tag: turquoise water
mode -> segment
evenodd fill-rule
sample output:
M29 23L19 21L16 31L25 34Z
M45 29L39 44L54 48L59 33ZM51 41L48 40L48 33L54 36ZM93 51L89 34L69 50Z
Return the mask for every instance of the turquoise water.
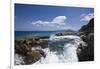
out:
M49 36L58 32L59 31L15 31L15 36L16 40L18 38L30 38L34 36L44 36L51 37Z

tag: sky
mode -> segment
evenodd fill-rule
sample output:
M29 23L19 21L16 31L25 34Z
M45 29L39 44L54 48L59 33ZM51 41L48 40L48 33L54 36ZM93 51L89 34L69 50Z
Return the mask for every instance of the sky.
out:
M42 5L26 4L15 4L15 16L14 14L15 18L15 31L48 31L63 30L71 29L74 30L78 30L84 25L88 23L90 19L92 19L94 16L94 8L78 7L61 6L54 6Z

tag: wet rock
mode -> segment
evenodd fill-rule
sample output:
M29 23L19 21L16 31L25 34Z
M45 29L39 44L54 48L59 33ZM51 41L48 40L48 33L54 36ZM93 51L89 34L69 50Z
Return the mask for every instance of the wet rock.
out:
M82 26L82 27L79 31L83 33L83 34L80 35L80 36L85 43L86 41L87 46L87 48L86 46L83 50L82 48L80 54L78 54L79 60L80 61L93 61L94 59L94 19L95 18L91 19L87 25Z
M55 34L57 35L55 36L60 36L71 35L77 35L79 33L77 32L60 32Z
M57 33L56 36L63 36L63 33Z
M27 52L27 56L25 56L25 60L24 58L25 64L30 64L34 63L39 60L42 56L41 55L38 51L34 51L30 52Z
M27 55L25 54L29 51L31 51L31 46L26 43L28 41L24 40L21 40L17 41L16 39L15 44L15 53L16 53L23 55Z
M39 60L41 57L45 57L46 56L45 53L42 50L44 48L48 47L48 40L47 37L33 37L33 38L29 38L29 39L21 39L21 40L15 40L15 53L16 53L22 56L22 57L25 57L23 59L24 60L24 64L23 64L24 65L24 64L31 64L34 63ZM32 48L34 48L32 49ZM34 49L34 50L33 50Z

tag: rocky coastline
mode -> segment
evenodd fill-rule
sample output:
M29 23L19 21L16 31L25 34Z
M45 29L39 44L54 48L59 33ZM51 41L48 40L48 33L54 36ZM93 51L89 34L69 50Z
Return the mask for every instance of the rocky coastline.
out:
M83 48L85 49L81 49L82 51L80 53L79 55L78 53L79 61L93 61L94 59L94 19L95 18L91 19L87 25L82 26L80 30L79 31L79 32L83 32L83 34L80 34L80 38L81 37L83 41L87 43L87 47Z
M24 57L24 63L21 64L23 65L28 64L32 64L39 60L41 57L45 57L46 56L44 52L41 50L48 47L49 37L44 37L36 36L38 37L34 37L27 39L21 39L15 40L15 53L16 53ZM87 46L83 48L80 47L79 49L82 49L80 50L82 51L77 54L79 59L79 61L93 61L94 59L94 19L91 19L87 25L82 26L80 30L77 32L66 32L60 33L60 32L55 35L57 36L72 35L76 35L81 37L84 42L86 42Z
M42 57L45 57L45 53L41 50L47 47L48 45L48 38L50 37L32 37L34 38L24 39L15 40L15 53L16 53L24 57L24 62L26 63L22 63L22 65L27 64L31 64L37 61Z

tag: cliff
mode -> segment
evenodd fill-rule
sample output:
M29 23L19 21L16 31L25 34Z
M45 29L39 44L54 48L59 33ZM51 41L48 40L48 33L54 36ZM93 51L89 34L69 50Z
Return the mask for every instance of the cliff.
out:
M84 33L83 34L79 36L81 37L83 41L87 43L87 47L86 47L83 49L82 50L80 54L78 54L79 60L80 61L93 61L94 59L94 19L95 18L91 19L87 25L82 26L80 30L78 31L80 32Z

